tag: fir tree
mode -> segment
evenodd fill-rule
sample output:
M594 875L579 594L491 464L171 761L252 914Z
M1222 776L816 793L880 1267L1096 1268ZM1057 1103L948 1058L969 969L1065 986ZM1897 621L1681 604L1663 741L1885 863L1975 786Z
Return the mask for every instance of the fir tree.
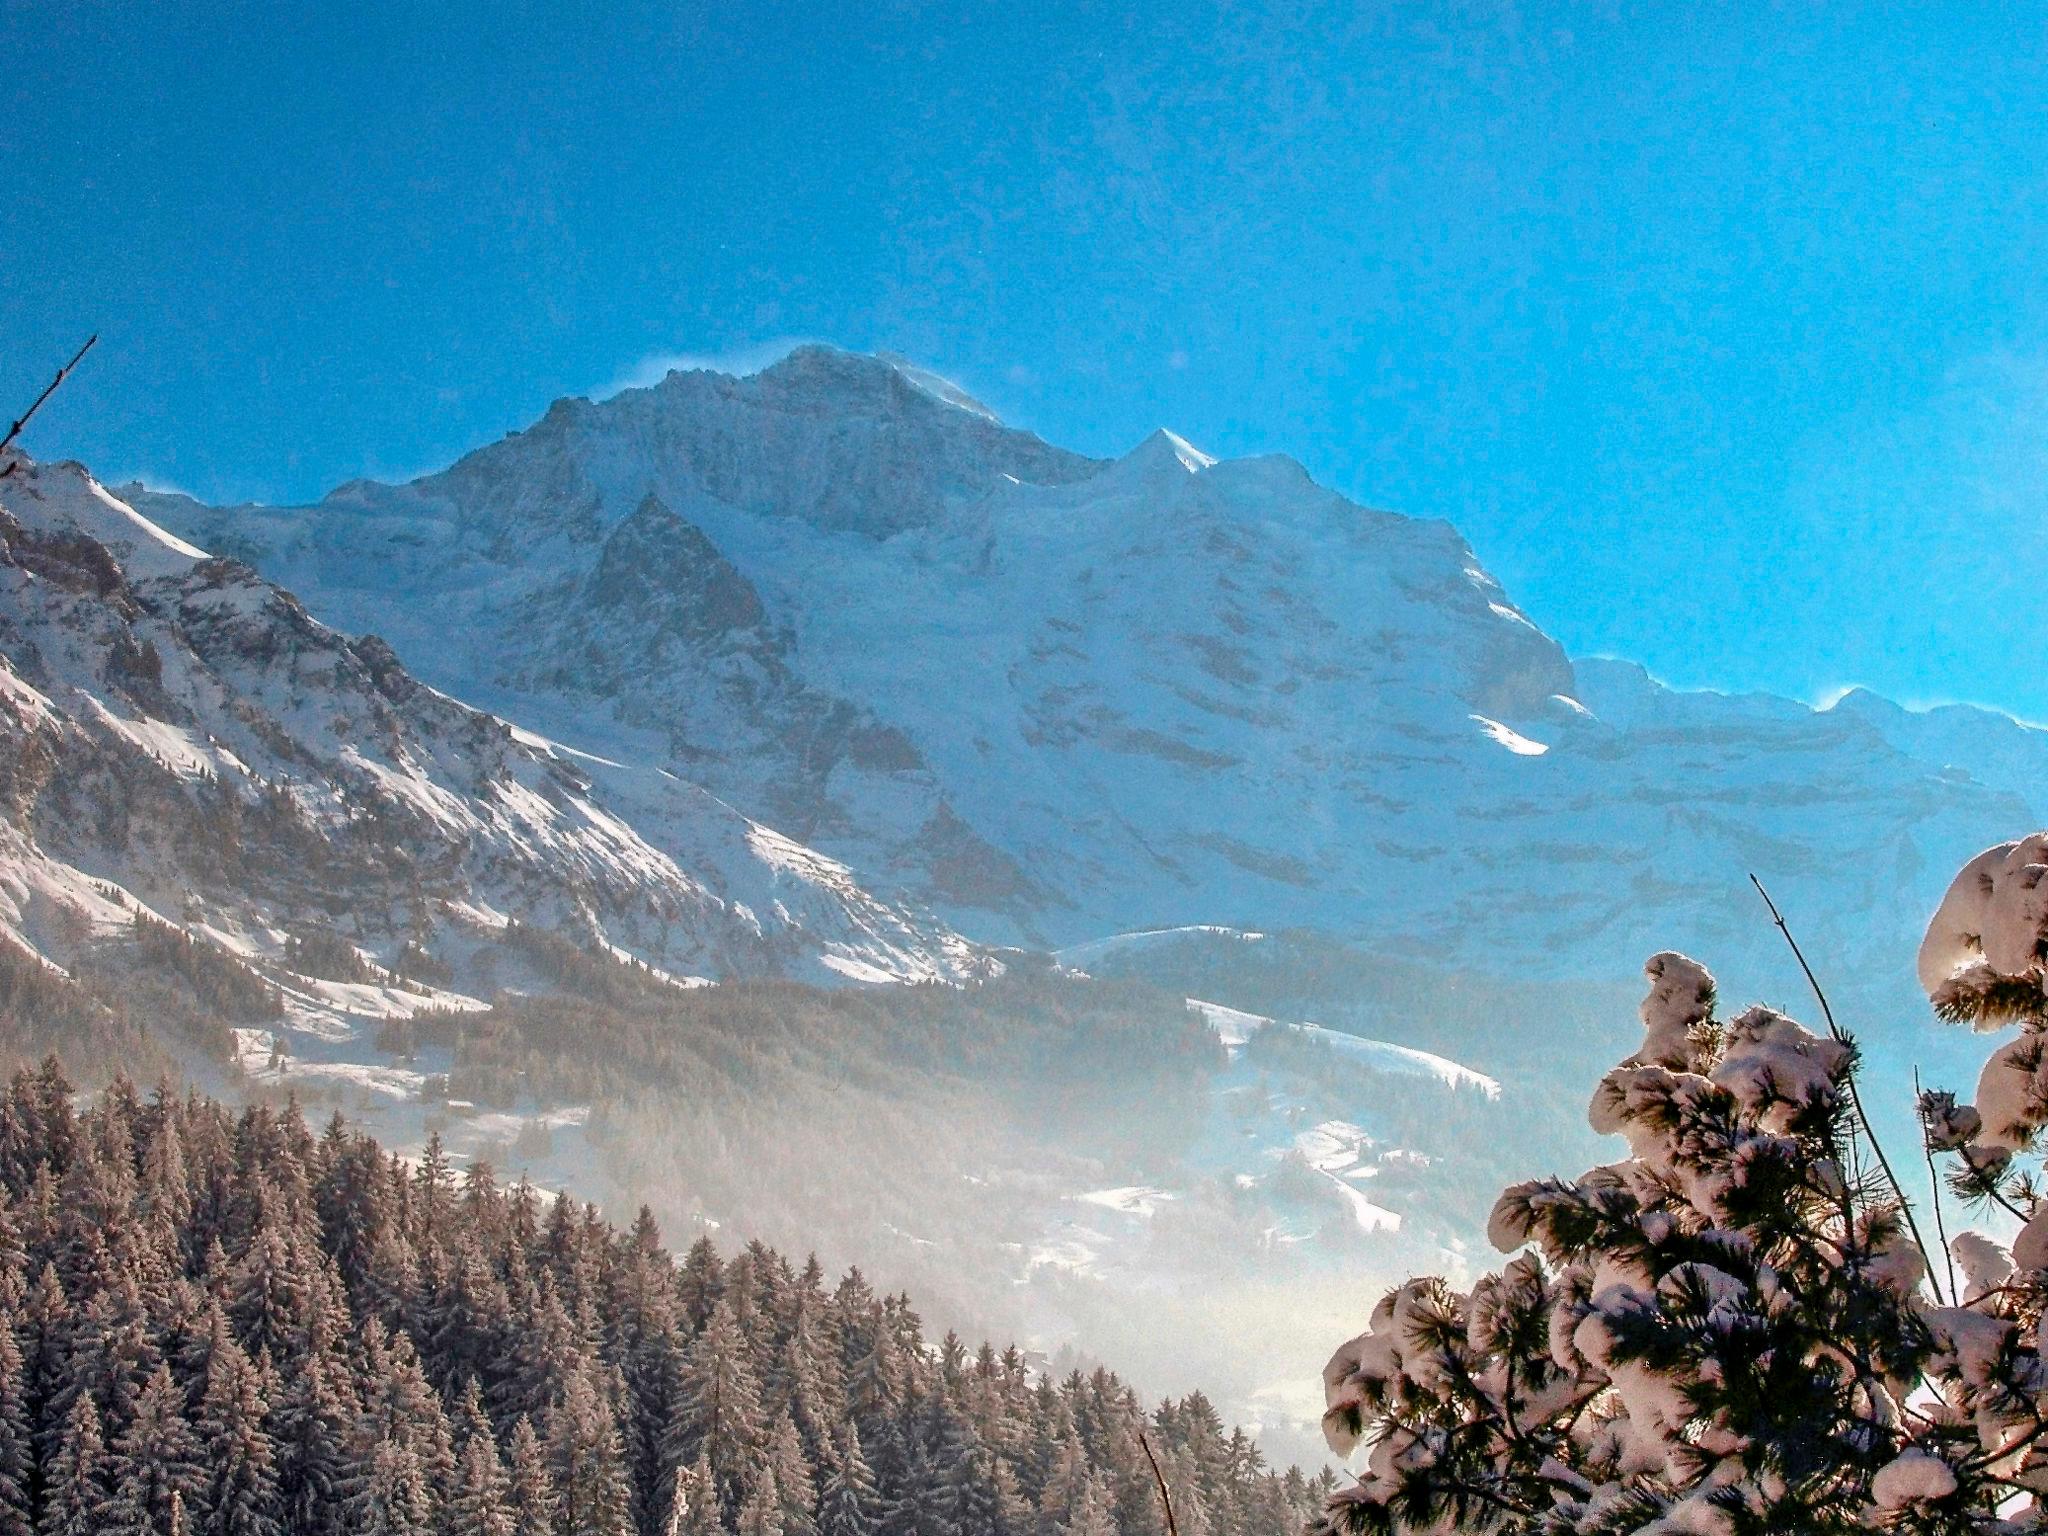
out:
M351 1529L365 1536L436 1536L434 1512L423 1468L410 1446L400 1441L384 1440L376 1444L370 1459L367 1479L357 1500Z
M90 1395L80 1393L74 1400L59 1434L45 1474L45 1492L36 1527L37 1536L98 1536L108 1504L107 1456L98 1411Z
M735 1524L736 1536L784 1536L783 1507L772 1467L763 1467L742 1503Z
M728 1536L729 1528L724 1521L708 1462L701 1458L695 1465L687 1468L679 1467L672 1485L666 1517L661 1528L666 1536Z
M1106 1475L1098 1471L1086 1479L1069 1515L1059 1526L1059 1536L1119 1536L1114 1516L1114 1495Z
M332 1380L322 1354L310 1353L287 1383L270 1423L275 1448L278 1501L288 1530L296 1536L342 1536L369 1472L355 1448L354 1413Z
M871 1472L863 1456L857 1431L850 1421L843 1426L833 1458L828 1465L821 1490L818 1515L818 1536L872 1536L877 1527L878 1494Z
M174 1498L189 1506L204 1495L207 1479L200 1443L186 1417L183 1397L166 1366L159 1365L140 1395L133 1420L115 1441L108 1461L111 1496L100 1517L105 1536L162 1536L169 1531Z
M793 1419L785 1417L777 1420L770 1439L763 1475L772 1481L777 1493L778 1523L784 1536L812 1536L816 1491L797 1427Z
M748 1355L747 1342L730 1307L721 1299L683 1358L676 1401L662 1442L665 1466L691 1465L701 1454L711 1469L715 1495L724 1511L736 1511L743 1489L750 1483L763 1450L764 1429L758 1389Z
M13 1312L0 1310L0 1536L28 1536L32 1529L32 1497L35 1463L30 1428L27 1373L15 1333Z
M510 1489L506 1471L487 1425L467 1435L459 1455L455 1484L446 1504L446 1529L449 1536L515 1536L514 1516L510 1501Z
M270 1536L279 1529L276 1453L264 1426L262 1383L257 1370L232 1337L222 1336L215 1340L206 1368L198 1428L209 1480L200 1530L207 1536Z
M560 1536L631 1536L631 1491L627 1480L623 1443L611 1408L586 1368L571 1372L561 1400L545 1416L543 1438L556 1509L555 1527Z
M1040 1482L1037 1447L1073 1445L1080 1471L1129 1482L1104 1428L1135 1401L1111 1376L1035 1393L1019 1356L927 1343L904 1297L877 1298L856 1273L828 1295L814 1260L799 1271L757 1242L727 1265L707 1243L672 1265L650 1220L615 1233L588 1207L560 1199L544 1212L531 1188L425 1174L338 1126L315 1141L295 1114L115 1088L80 1115L34 1073L0 1089L0 1535L247 1536L657 1536L877 1536L891 1517L915 1536L1026 1536L1025 1491ZM1297 1478L1293 1493L1232 1451L1218 1460L1238 1509L1301 1514L1328 1486ZM54 1124L65 1149L60 1162L28 1148Z
M514 1424L507 1446L508 1476L508 1503L514 1526L520 1536L554 1531L556 1502L546 1452L530 1421L522 1416Z

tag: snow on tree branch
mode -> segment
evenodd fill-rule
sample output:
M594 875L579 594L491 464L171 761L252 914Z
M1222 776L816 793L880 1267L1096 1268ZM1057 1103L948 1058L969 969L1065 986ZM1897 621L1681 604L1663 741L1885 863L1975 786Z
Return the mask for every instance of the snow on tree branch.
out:
M1326 1438L1341 1456L1367 1447L1361 1476L1332 1498L1321 1527L1331 1533L1571 1532L1583 1536L1738 1536L1752 1532L2012 1533L2048 1529L2048 1376L2041 1333L2048 1300L2048 1206L2017 1166L2048 1116L2048 833L1989 850L1964 867L1935 916L1919 955L1919 977L1942 1018L2019 1032L1989 1057L1971 1104L1938 1089L1919 1096L1928 1162L1947 1158L1956 1191L2022 1223L2011 1251L1981 1232L1958 1232L1945 1255L1963 1296L1944 1306L1894 1190L1856 1174L1853 1043L1763 1007L1718 1019L1713 978L1693 959L1667 952L1648 962L1642 1045L1599 1081L1589 1111L1594 1129L1624 1138L1627 1155L1573 1179L1533 1179L1501 1193L1487 1235L1512 1261L1462 1294L1440 1278L1413 1279L1387 1296L1324 1370Z

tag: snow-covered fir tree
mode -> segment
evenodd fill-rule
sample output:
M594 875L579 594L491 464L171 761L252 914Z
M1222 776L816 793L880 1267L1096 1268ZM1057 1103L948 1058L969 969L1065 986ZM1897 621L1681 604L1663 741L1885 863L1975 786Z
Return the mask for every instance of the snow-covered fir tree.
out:
M1972 1104L1935 1089L1920 1098L1926 1167L1949 1161L1949 1200L2018 1227L2011 1249L1982 1232L1953 1231L1938 1184L1916 1212L1858 1105L1855 1045L1825 1013L1818 1033L1765 1006L1719 1016L1714 979L1696 961L1668 952L1649 961L1641 1046L1599 1082L1590 1111L1594 1129L1624 1137L1628 1155L1573 1179L1541 1178L1503 1192L1488 1234L1512 1262L1463 1292L1436 1278L1413 1279L1379 1301L1366 1332L1338 1349L1325 1370L1326 1436L1341 1455L1369 1446L1364 1473L1330 1500L1322 1522L1329 1532L1523 1532L1674 1536L1894 1531L1982 1536L2048 1529L2048 1201L2020 1165L2048 1110L2048 834L1991 849L1963 868L1932 922L1919 957L1920 978L1941 1017L2014 1033L1987 1061Z
M503 1189L487 1168L396 1158L337 1119L316 1136L294 1109L227 1107L165 1088L145 1097L119 1079L87 1102L51 1062L0 1083L0 1536L671 1536L885 1536L894 1521L925 1536L1055 1536L1034 1518L1053 1475L1087 1491L1083 1525L1165 1536L1133 1444L1137 1398L1107 1371L1057 1382L1034 1377L1018 1352L926 1341L909 1301L754 1245L729 1256L700 1241L677 1263L649 1217L617 1230L568 1197L545 1202L525 1181ZM1331 1484L1271 1472L1253 1455L1226 1472L1221 1536L1284 1536L1310 1517ZM1182 1401L1158 1408L1152 1429L1167 1453L1207 1464L1205 1416Z

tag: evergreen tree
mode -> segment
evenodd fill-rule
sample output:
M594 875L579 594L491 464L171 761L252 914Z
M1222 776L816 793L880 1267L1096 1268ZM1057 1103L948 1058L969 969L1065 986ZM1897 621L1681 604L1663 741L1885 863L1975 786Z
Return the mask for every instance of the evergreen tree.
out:
M508 1476L487 1425L467 1435L460 1450L455 1484L446 1504L446 1530L449 1536L516 1536Z
M0 1536L28 1536L32 1529L32 1496L35 1462L30 1428L27 1371L16 1337L12 1310L0 1310Z
M508 1503L515 1530L522 1536L554 1531L556 1503L546 1452L530 1421L523 1416L516 1421L508 1441Z
M1114 1496L1107 1475L1097 1471L1087 1478L1069 1515L1059 1526L1059 1536L1119 1536L1114 1517Z
M75 1396L46 1471L44 1496L36 1526L37 1536L99 1536L108 1504L107 1456L98 1411L90 1394Z
M770 1436L763 1475L772 1481L777 1493L779 1526L784 1536L812 1536L816 1490L795 1421L786 1417L777 1420Z
M678 1273L677 1293L683 1324L694 1334L705 1327L723 1293L724 1268L715 1246L708 1237L700 1237L692 1244Z
M140 1395L133 1420L115 1441L108 1462L111 1496L101 1515L101 1527L107 1536L163 1536L170 1530L173 1499L190 1506L205 1495L207 1478L201 1446L186 1417L184 1400L167 1367L160 1364Z
M532 1188L417 1169L336 1125L316 1141L294 1113L114 1088L80 1114L39 1074L20 1074L0 1092L0 1536L515 1536L832 1536L1029 1536L1024 1487L1038 1488L1037 1446L1072 1449L1075 1487L1092 1472L1125 1487L1127 1452L1109 1433L1136 1401L1112 1376L1035 1393L1020 1356L927 1342L904 1297L878 1298L856 1272L828 1295L815 1260L800 1271L758 1242L727 1264L707 1242L673 1265L648 1218L619 1233L570 1199L543 1210ZM1231 1441L1216 1454L1233 1509L1290 1516L1241 1529L1261 1536L1299 1518L1330 1486L1297 1477L1291 1489ZM64 1150L56 1159L35 1140L53 1126Z
M1955 1188L2023 1220L2011 1248L1968 1231L1930 1252L1859 1100L1854 1043L1832 1025L1821 1035L1766 1007L1718 1017L1714 979L1693 959L1667 952L1649 960L1642 1042L1594 1090L1593 1128L1626 1137L1628 1156L1577 1179L1535 1179L1502 1192L1488 1234L1513 1260L1462 1293L1436 1277L1410 1280L1375 1307L1367 1332L1340 1348L1325 1370L1325 1429L1334 1450L1372 1447L1361 1477L1329 1499L1323 1526L1336 1532L1776 1532L1841 1536L1877 1529L1923 1536L1983 1536L2038 1528L2048 1475L2048 1355L2048 1199L2014 1166L2048 1112L2048 833L1986 851L1961 871L1931 924L1919 958L1920 977L1941 1017L2020 1030L1984 1066L1973 1105L1933 1090L1919 1101L1928 1163L1950 1157Z
M695 1465L687 1468L679 1467L672 1485L665 1519L661 1528L666 1536L729 1536L729 1529L723 1518L708 1462L701 1458Z
M262 1384L258 1371L231 1336L216 1339L207 1364L198 1427L209 1482L200 1529L207 1536L271 1536L279 1530L276 1453L264 1425Z
M821 1490L818 1515L818 1536L874 1536L877 1526L878 1493L871 1472L863 1456L857 1431L849 1420L842 1428L835 1454L828 1465Z
M329 1376L329 1368L320 1352L309 1353L287 1384L271 1419L271 1432L276 1451L277 1496L287 1529L295 1536L341 1536L367 1480L368 1468L357 1450L353 1410Z
M357 1500L351 1529L365 1536L436 1536L435 1516L424 1470L409 1444L389 1439L378 1442L371 1453L367 1479Z
M683 1357L676 1401L663 1439L664 1466L691 1465L701 1454L710 1467L715 1495L723 1511L735 1512L745 1487L750 1484L763 1451L764 1427L758 1389L748 1355L747 1342L730 1307L721 1299Z
M772 1467L764 1467L742 1503L735 1525L736 1536L784 1536L783 1505Z
M611 1408L586 1367L571 1373L560 1401L546 1414L543 1436L556 1510L555 1527L560 1536L631 1536L631 1490L627 1479L623 1441Z

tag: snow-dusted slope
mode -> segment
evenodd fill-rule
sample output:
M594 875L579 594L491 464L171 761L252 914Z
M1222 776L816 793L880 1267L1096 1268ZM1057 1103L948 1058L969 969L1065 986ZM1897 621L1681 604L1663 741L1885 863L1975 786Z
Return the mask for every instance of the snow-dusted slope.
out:
M751 378L683 372L601 404L561 401L536 425L406 486L352 484L313 508L211 510L176 497L142 497L140 510L200 544L244 556L344 628L382 633L431 681L570 740L670 769L986 936L1071 943L1119 930L1205 923L1313 927L1482 969L1623 972L1663 945L1755 956L1770 944L1744 875L1755 869L1797 905L1817 938L1883 951L1903 944L1946 870L1983 843L2041 820L2047 737L1980 710L1912 716L1855 696L1828 712L1781 700L1674 694L1620 664L1572 662L1518 610L1449 525L1368 510L1318 486L1290 459L1217 462L1164 431L1113 462L1085 460L1000 425L972 401L902 364L810 348Z
M1310 1023L1281 1024L1274 1019L1191 997L1186 1003L1190 1012L1203 1019L1226 1048L1235 1050L1268 1027L1290 1030L1383 1073L1430 1078L1446 1088L1472 1090L1489 1099L1498 1099L1502 1089L1499 1080L1436 1053L1364 1037Z
M985 962L943 925L868 894L842 865L773 831L665 772L570 751L416 681L382 640L348 640L252 571L163 531L74 465L21 461L0 484L0 931L62 966L133 933L139 911L179 926L279 988L286 1018L312 1031L434 1007L465 1007L517 974L491 974L485 955L504 961L508 922L555 933L592 952L636 957L679 977L763 974L905 980L964 977ZM412 970L442 976L446 985L402 984L394 974L410 944ZM307 960L340 942L358 952L339 969Z

